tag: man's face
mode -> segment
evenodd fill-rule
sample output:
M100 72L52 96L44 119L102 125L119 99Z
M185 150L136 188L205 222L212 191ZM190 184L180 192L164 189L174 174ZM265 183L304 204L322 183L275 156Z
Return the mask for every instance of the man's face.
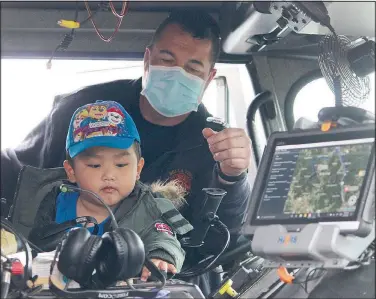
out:
M139 178L144 162L142 157L138 162L134 147L133 146L126 150L103 147L94 147L89 149L75 157L73 167L65 160L64 167L70 182L77 183L79 187L93 192L97 194L103 199L105 203L111 206L116 204L131 193L134 188L136 180ZM94 199L86 198L92 202ZM99 205L101 203L96 202L94 202ZM80 196L88 196L83 194Z
M177 24L170 24L163 30L160 37L151 48L146 50L144 61L144 77L146 77L148 73L149 64L157 66L173 67L176 66L183 68L185 71L206 81L205 89L216 74L216 70L212 68L212 42L207 39L196 39L186 32Z

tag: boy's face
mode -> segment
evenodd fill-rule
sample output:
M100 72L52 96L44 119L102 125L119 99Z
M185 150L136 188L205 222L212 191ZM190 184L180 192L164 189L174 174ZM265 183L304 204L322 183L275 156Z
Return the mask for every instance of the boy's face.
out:
M64 161L64 166L69 180L73 183L77 183L79 187L93 192L100 196L108 206L112 206L116 204L131 193L134 188L136 181L139 177L145 161L142 157L138 162L134 147L132 146L126 150L104 147L93 147L78 155L74 159L74 165L70 165L69 161ZM87 198L89 197L86 194L81 194Z

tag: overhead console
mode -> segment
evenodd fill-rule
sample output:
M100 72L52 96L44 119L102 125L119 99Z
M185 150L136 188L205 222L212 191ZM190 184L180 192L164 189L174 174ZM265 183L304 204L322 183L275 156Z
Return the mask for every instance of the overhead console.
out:
M310 22L315 21L315 16L327 14L326 6L329 4L321 2L304 2L282 1L254 1L252 2L232 2L228 3L223 6L224 10L221 30L223 34L223 51L228 54L245 54L259 51L267 46L275 43L293 32L297 33L303 30Z

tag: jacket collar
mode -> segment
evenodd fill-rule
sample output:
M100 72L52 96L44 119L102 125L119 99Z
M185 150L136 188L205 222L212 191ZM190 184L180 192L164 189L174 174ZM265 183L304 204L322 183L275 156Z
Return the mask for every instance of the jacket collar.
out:
M150 187L144 184L139 181L137 181L133 190L128 196L128 197L120 201L113 211L115 218L117 221L129 212L134 206L137 200L141 199L146 193L150 193L151 195L151 191Z

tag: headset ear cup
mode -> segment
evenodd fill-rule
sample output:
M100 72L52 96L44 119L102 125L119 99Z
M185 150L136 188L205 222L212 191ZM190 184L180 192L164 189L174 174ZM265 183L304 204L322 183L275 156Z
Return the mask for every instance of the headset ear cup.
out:
M139 235L132 230L127 228L118 228L116 231L128 245L128 257L127 264L125 270L127 271L125 275L129 277L134 277L141 273L145 260L145 253L144 244Z
M68 278L73 280L86 287L90 283L93 271L94 271L99 251L102 244L102 239L97 236L92 236L88 230L84 228L78 228L69 232L67 239L63 244L57 265L58 268L61 273Z
M76 261L77 257L82 251L83 246L90 237L90 233L86 230L81 228L76 228L78 229L73 229L68 232L66 238L63 242L59 256L59 259L57 263L57 267L60 272L64 275L68 277L77 271L77 265Z
M144 244L138 235L133 231L129 229L118 228L115 231L104 234L102 238L103 242L99 256L99 262L97 267L97 271L99 280L108 285L114 282L127 279L135 276L140 273L145 259Z
M121 260L121 255L120 257L114 245L114 239L113 232L106 232L102 237L102 245L100 251L98 255L98 261L96 267L96 271L99 281L106 286L116 282L119 271L121 268L121 263L124 263L126 261Z

